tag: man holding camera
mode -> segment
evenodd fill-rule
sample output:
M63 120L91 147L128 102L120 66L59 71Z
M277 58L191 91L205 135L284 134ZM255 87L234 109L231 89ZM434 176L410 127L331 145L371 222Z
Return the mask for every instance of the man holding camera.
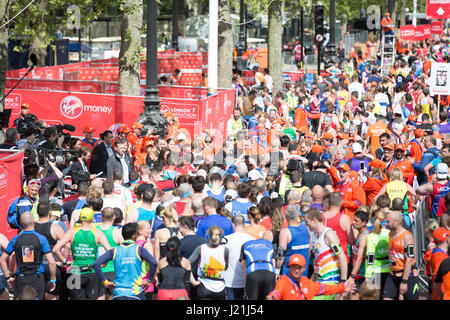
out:
M92 154L91 148L86 147L81 147L79 151L78 157L77 161L73 163L70 169L70 174L72 178L72 186L75 186L79 184L79 182L86 181L91 181L89 180L94 179L98 176L90 173L89 169L87 164Z

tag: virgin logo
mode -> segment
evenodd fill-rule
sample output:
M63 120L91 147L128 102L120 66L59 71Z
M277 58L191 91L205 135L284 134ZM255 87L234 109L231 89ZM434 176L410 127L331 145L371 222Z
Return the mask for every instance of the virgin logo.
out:
M67 96L61 101L60 108L61 112L66 118L73 119L77 118L82 114L83 110L83 105L82 101L78 98L74 96Z
M170 111L169 107L167 105L163 105L160 107L160 111L163 115L164 114Z

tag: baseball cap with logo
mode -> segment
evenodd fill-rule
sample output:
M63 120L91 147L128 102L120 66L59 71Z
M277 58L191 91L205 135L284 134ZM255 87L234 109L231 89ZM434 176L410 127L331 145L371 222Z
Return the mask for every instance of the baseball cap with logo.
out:
M371 166L377 168L386 169L386 163L376 158L374 158L370 163L369 161L369 166Z
M294 254L290 257L289 261L288 266L297 265L301 267L305 267L306 265L306 261L304 257L300 254Z
M406 147L402 144L398 143L400 144L398 144L395 146L395 150L400 150L405 151L406 149Z
M384 146L383 149L388 149L394 151L394 146L392 144L388 144Z
M93 209L89 208L90 207L86 207L82 209L81 208L80 215L80 220L83 221L92 221L94 217L94 213Z
M441 228L437 228L433 233L433 239L436 244L442 243L447 240L449 233L446 229L447 228L439 227Z
M448 165L442 162L437 165L436 172L437 178L442 179L446 179L448 176Z
M352 145L352 149L353 153L361 153L362 151L362 147L360 143L355 143Z
M92 127L88 126L87 126L83 128L83 132L91 133L95 131Z
M350 168L348 164L342 163L344 164L339 165L337 169L339 170L340 169L344 170L346 172L350 171Z
M128 126L124 125L120 127L119 132L126 133L130 133L130 130Z
M258 170L254 169L252 170L248 173L248 177L250 181L253 181L263 179L263 176L262 175Z

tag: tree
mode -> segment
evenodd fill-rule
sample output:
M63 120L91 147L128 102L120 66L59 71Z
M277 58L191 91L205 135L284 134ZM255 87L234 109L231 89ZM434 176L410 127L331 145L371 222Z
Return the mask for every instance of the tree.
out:
M268 65L271 75L273 79L273 91L274 93L283 88L282 79L282 69L283 67L282 54L282 5L281 0L274 0L270 6L268 12Z
M219 14L218 37L219 48L218 49L218 75L220 75L218 78L218 88L230 88L232 84L232 74L233 52L233 43L230 13L230 5L229 0L219 0Z
M141 38L141 30L143 26L143 4L142 0L127 0L122 3L122 7L123 14L121 32L121 44L119 58L119 94L124 95L140 95L140 84L139 80L140 64Z
M8 34L9 26L7 25L0 29L0 95L3 97L5 94L6 74L8 67ZM8 21L9 17L9 13L12 2L5 0L0 0L0 24L3 25ZM4 102L0 106L0 112L2 112L4 108Z

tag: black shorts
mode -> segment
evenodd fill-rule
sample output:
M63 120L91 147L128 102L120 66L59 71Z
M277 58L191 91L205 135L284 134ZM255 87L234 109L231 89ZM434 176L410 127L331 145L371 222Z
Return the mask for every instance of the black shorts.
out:
M107 294L111 296L113 295L113 288L111 289L105 287L104 285L100 284L100 287L99 296L103 296L103 295ZM112 281L110 282L114 281L115 273L113 272L106 272L104 274L107 280Z
M6 289L7 291L7 283L5 277L2 275L0 275L0 296Z
M99 280L98 276L94 273L87 273L79 275L75 274L71 275L74 279L70 281L73 288L69 288L69 296L71 300L96 300L100 295L102 285Z
M44 300L45 298L45 282L44 275L42 274L37 274L39 275L35 275L23 276L19 275L15 277L15 281L14 300L17 300L17 298L20 294L24 287L29 286L33 287L36 290L37 294L37 299L40 300Z
M50 275L49 265L48 264L44 264L44 269L45 289L45 293L48 293L57 296L60 294L62 285L62 281L61 272L59 267L56 267L56 286L54 291L50 291L49 287Z
M264 300L271 291L275 288L276 280L276 273L266 270L258 270L252 272L248 274L246 280L245 293L247 300Z
M397 277L389 273L385 283L383 294L383 297L395 300L398 300L399 296L399 288L401 283L402 277ZM409 276L407 286L407 291L404 296L404 300L418 300L419 294L419 285L417 280L417 276Z
M201 283L197 288L197 299L200 300L226 300L226 293L225 288L223 291L219 292L214 292L209 290L205 287L203 283Z

